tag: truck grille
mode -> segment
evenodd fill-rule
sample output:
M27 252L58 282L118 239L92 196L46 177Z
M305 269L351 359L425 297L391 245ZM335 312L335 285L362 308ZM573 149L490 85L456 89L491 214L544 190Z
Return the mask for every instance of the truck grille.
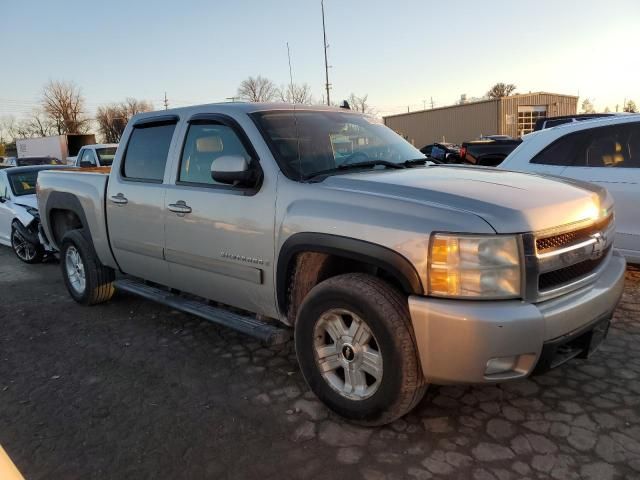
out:
M544 273L539 276L538 289L542 291L557 287L571 282L587 275L600 266L608 254L612 247L608 247L605 251L602 257L594 259L585 260L570 266Z
M591 281L591 275L609 258L612 248L614 233L614 219L612 214L607 217L588 225L564 231L560 230L525 236L525 254L528 267L527 297L539 301L551 298L581 287Z
M601 220L590 226L576 230L562 233L542 238L536 239L536 247L538 252L542 253L550 250L562 248L566 246L586 240L593 234L607 229L612 221L612 215L606 218Z

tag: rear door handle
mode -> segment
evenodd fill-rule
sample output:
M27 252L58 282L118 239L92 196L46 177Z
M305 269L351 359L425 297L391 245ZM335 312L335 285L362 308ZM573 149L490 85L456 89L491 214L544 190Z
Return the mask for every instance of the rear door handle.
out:
M111 202L115 204L121 205L128 204L128 199L121 193L117 193L119 194L110 197Z
M185 201L179 200L181 201L178 201L174 204L170 204L168 205L168 209L174 213L183 214L191 213L192 211L191 207L188 206Z

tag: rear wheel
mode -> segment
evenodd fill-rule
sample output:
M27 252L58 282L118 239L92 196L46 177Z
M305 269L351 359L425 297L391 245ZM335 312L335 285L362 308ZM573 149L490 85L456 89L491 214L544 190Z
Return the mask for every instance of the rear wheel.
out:
M403 295L378 278L359 273L342 275L328 279L314 287L301 305L295 329L296 351L303 375L312 390L328 407L349 420L366 425L380 425L388 423L408 413L423 397L426 386L421 370L406 299Z
M114 294L113 282L115 278L115 273L112 269L101 264L92 246L85 238L80 230L73 230L64 236L62 243L60 255L60 263L64 281L71 296L76 302L87 305L92 305L108 301Z
M11 233L11 245L16 256L22 261L29 264L41 263L44 256L44 248L40 243L35 244L23 236L19 230L14 226Z

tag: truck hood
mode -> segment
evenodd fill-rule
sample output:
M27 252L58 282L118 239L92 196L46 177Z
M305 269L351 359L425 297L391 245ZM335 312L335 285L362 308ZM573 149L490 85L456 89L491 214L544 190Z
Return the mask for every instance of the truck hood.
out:
M543 230L591 218L596 218L612 207L612 199L603 188L584 182L502 170L491 168L439 165L399 170L379 170L331 176L325 179L323 183L327 188L356 192L368 195L388 197L441 208L468 212L481 217L498 233L513 233Z

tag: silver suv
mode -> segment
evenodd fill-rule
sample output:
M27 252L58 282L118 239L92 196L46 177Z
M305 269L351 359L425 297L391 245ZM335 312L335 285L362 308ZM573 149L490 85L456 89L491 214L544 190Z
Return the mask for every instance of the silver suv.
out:
M609 320L622 291L625 260L610 248L614 223L613 202L606 190L589 184L491 169L431 164L419 151L373 118L340 109L272 104L216 104L136 115L128 124L111 168L41 173L38 200L46 235L61 251L61 271L70 294L76 301L89 305L109 300L115 289L125 290L253 335L268 343L283 342L293 332L301 370L312 391L333 410L354 421L371 425L388 423L409 411L422 397L429 383L484 383L517 379L594 351L608 330Z

